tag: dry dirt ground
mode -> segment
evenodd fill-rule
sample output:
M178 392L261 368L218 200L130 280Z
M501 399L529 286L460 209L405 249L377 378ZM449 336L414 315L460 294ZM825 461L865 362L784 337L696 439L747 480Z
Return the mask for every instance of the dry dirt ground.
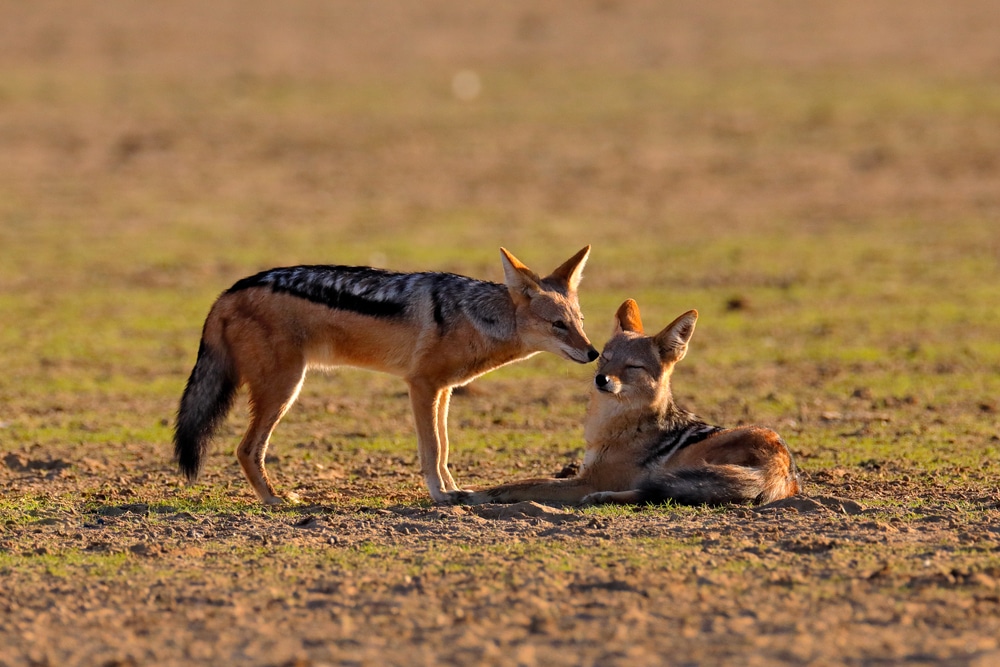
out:
M58 495L61 488L84 494L93 502L46 510L27 525L5 526L0 543L5 552L37 556L39 567L6 572L2 599L3 664L432 664L956 664L993 665L1000 657L1000 564L1000 510L995 499L935 488L933 483L887 485L843 471L807 476L809 495L769 507L704 510L649 508L606 514L532 504L474 507L421 507L418 490L403 502L365 508L325 503L283 511L186 511L170 504L128 501L128 496L151 497L176 484L172 472L141 454L138 466L84 458L83 463L7 456L6 487ZM868 508L844 497L904 496L918 492L924 512ZM370 462L384 474L392 472L394 461L387 456ZM70 549L78 554L68 561L53 557ZM379 493L359 484L347 493Z
M676 3L657 1L357 3L313 0L144 3L0 0L0 600L0 665L662 665L1000 665L1000 517L996 285L1000 284L1000 16L993 1ZM169 459L170 422L210 299L234 280L266 266L321 261L372 261L398 268L438 268L497 278L496 246L509 246L530 263L562 259L588 241L596 245L582 303L596 344L620 299L635 295L653 323L697 306L704 315L677 393L716 423L764 421L785 434L803 472L806 495L771 507L581 509L536 505L434 508L420 484L406 398L397 382L348 374L312 379L278 433L268 464L282 490L296 490L307 504L273 511L257 508L231 454L243 415L232 417L196 487L182 484ZM457 400L451 419L456 477L475 485L558 471L578 460L588 372L539 357L486 378ZM456 73L477 71L483 90L472 100Z

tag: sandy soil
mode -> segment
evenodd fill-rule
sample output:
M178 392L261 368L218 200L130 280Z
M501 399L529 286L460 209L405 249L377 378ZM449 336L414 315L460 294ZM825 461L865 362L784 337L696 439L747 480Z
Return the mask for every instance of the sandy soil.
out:
M38 512L30 523L2 526L0 553L38 556L32 568L2 570L0 633L5 649L0 665L100 665L224 663L271 665L372 664L754 664L922 664L989 665L1000 659L1000 507L995 498L925 481L880 483L878 472L835 470L806 476L807 495L760 508L696 509L633 509L609 515L530 503L509 506L429 507L413 486L400 503L373 507L310 505L282 511L187 512L169 504L182 490L171 491L163 502L134 502L178 487L174 473L148 453L129 451L127 467L109 459L58 459L8 453L0 473L6 487L58 498L70 489L89 501ZM399 459L375 456L353 463L376 470L375 481L356 481L347 494L386 495ZM921 511L868 508L849 498L913 500L919 494ZM315 467L286 461L281 474L316 475ZM249 499L241 479L230 477L240 497ZM236 472L232 466L210 483Z

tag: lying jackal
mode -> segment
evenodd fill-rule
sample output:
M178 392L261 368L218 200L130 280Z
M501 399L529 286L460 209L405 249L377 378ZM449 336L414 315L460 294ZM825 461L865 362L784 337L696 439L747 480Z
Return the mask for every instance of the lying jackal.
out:
M247 386L252 417L236 455L254 491L265 505L280 503L263 465L272 430L298 397L307 369L347 365L400 375L407 382L416 428L421 469L432 499L438 502L454 500L459 490L448 469L447 411L452 389L501 366L546 350L578 363L588 363L599 356L583 330L577 290L590 249L588 245L543 279L501 247L505 285L444 273L396 273L368 267L306 266L272 269L241 280L220 296L207 315L196 362L181 398L174 435L176 461L190 481L198 477L210 439L232 406L237 389Z
M673 403L670 380L674 366L685 356L698 314L690 310L653 337L644 335L637 302L628 299L617 311L615 332L600 356L585 424L586 453L578 475L568 479L532 479L467 493L462 499L468 503L534 501L598 503L628 503L659 502L670 499L683 504L768 503L800 492L799 478L791 453L778 433L756 425L731 429L710 425Z

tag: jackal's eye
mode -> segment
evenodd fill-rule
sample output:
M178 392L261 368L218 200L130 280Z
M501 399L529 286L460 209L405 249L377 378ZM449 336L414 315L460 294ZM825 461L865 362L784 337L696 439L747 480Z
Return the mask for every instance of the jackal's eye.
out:
M626 366L626 370L636 370L646 372L646 368L644 366L640 365L635 365L631 364Z
M566 323L560 319L556 321L552 322L552 327L559 331L567 331L568 327Z

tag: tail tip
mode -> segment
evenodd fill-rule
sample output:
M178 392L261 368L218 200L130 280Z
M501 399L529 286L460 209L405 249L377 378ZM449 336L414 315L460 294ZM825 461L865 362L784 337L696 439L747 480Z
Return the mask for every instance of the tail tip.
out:
M179 466L180 472L183 478L187 484L194 484L199 480L201 472L200 468L191 468L183 466Z
M201 472L201 462L196 449L175 445L175 453L173 458L180 472L188 483L192 483L196 482Z

